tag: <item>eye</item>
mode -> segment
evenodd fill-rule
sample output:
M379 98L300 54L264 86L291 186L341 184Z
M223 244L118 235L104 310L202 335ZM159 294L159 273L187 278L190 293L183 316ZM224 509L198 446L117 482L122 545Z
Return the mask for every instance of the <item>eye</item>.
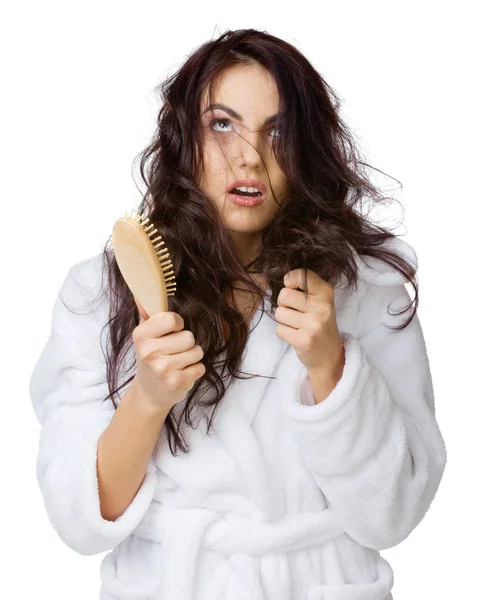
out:
M214 129L214 126L220 123L230 123L229 119L215 119L217 120L213 120L210 124L210 127L216 131L227 131L226 127L224 127L220 130Z
M210 128L218 132L229 131L229 129L225 126L221 127L221 129L215 129L215 126L219 124L222 125L229 125L231 124L230 120L226 118L221 118L223 119L217 119L213 120L210 124ZM275 128L273 128L270 133L277 132L276 134L269 136L272 137L278 137L281 135L279 130Z

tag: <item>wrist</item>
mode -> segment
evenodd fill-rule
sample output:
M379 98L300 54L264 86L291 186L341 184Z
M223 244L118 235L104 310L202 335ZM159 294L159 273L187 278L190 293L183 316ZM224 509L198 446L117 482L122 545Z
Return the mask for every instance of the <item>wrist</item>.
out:
M337 351L332 354L332 358L314 366L307 367L308 374L314 378L339 381L343 372L345 364L345 347L342 341Z
M345 349L343 345L341 354L337 361L330 365L325 364L322 366L306 369L311 385L315 402L317 404L325 400L337 385L342 376L345 364Z
M150 395L145 391L139 381L139 380L136 374L131 383L129 388L123 398L126 403L131 405L146 416L154 419L158 418L164 420L167 416L173 405L165 405L152 399Z

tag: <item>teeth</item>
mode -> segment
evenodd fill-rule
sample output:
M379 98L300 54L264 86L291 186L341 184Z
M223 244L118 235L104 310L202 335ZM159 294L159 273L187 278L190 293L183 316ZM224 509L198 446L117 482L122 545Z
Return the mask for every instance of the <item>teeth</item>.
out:
M243 187L239 187L235 188L235 189L240 191L252 193L256 192L263 193L258 188L254 187L247 187L241 186Z

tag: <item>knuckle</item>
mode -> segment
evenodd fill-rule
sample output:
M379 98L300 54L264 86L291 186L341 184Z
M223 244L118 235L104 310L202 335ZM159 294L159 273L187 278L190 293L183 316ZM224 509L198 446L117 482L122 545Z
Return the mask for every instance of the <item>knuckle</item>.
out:
M310 332L310 335L315 337L321 334L324 328L325 325L323 320L318 319L313 321L312 328Z
M180 376L179 372L175 372L168 375L166 379L166 384L169 390L171 391L175 390L179 386L180 380Z
M184 327L184 320L182 316L179 313L173 312L168 313L170 314L172 319L172 324L174 328L178 323L181 327Z
M310 350L312 346L312 336L310 335L304 335L302 339L300 345L303 351L310 351Z
M176 325L177 321L176 316L174 313L170 312L171 313L167 313L166 318L168 325L172 330Z
M146 348L145 348L142 347L138 349L137 354L139 358L142 362L146 362L148 360L150 353Z
M156 366L156 370L157 374L163 376L167 374L169 370L169 362L164 358L162 358L157 361Z
M313 342L321 336L323 332L324 327L320 324L314 328L314 329L312 333L311 338Z
M191 346L189 347L194 346L196 341L194 335L191 331L187 330L182 333L184 333L187 340L187 343Z

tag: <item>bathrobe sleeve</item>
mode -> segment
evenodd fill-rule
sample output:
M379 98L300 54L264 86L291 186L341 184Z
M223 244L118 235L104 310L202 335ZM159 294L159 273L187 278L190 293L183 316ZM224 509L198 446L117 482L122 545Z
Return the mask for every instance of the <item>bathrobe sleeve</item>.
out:
M304 406L301 401L308 378L306 368L302 365L285 406L294 429L301 456L349 536L364 546L379 550L392 547L404 540L423 518L435 496L446 464L446 448L436 420L432 380L423 334L417 312L406 329L393 333L385 326L401 324L408 316L408 312L396 317L392 314L410 303L410 297L403 283L389 286L372 286L360 302L358 321L363 325L358 335L340 331L345 347L345 364L341 378L329 396L318 405Z
M93 297L92 278L92 258L71 268L57 296L52 313L52 323L50 335L31 376L29 391L34 410L41 425L37 464L37 477L48 517L52 525L65 544L80 554L93 555L112 549L133 531L146 513L154 494L156 479L156 469L151 457L145 478L133 501L115 521L108 521L101 517L97 473L97 446L99 438L110 422L115 411L111 400L102 401L108 393L105 370L105 361L101 345L101 328L106 323L105 310L91 309L87 303Z

